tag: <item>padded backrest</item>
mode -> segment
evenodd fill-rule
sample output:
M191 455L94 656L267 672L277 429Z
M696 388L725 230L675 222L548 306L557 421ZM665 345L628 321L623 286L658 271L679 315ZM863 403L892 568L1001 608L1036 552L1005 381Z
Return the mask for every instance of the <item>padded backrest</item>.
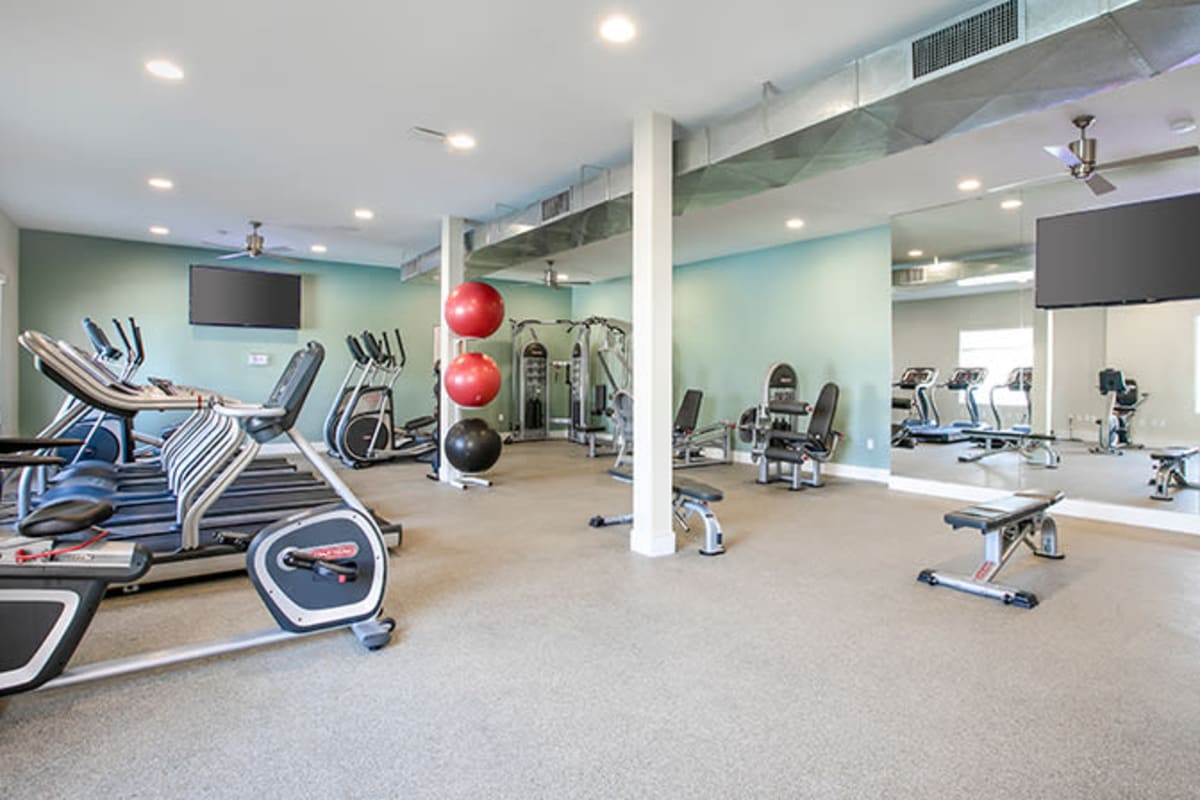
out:
M821 389L809 421L808 432L809 436L823 447L829 447L833 434L834 417L836 413L839 395L839 387L834 383L828 382Z
M1138 405L1139 397L1137 381L1126 377L1125 382L1126 391L1117 393L1115 402L1116 406L1127 410L1131 410Z
M687 389L675 417L674 426L675 431L680 432L692 431L697 428L700 408L703 397L703 391L694 389Z
M294 424L310 391L323 362L324 350L319 343L309 342L305 349L295 352L264 405L268 407L283 407L286 413L279 417L255 417L245 421L245 431L259 443L264 443L289 430Z

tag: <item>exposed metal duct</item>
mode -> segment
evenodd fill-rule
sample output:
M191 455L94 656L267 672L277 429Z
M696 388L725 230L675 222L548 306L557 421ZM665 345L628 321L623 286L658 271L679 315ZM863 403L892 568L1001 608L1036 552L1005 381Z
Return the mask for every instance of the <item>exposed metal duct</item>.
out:
M764 92L761 104L675 142L674 210L676 215L728 202L1068 102L1194 62L1200 54L1200 0L992 0L931 29L860 58L823 79L784 93ZM577 185L475 229L467 266L477 276L629 232L632 222L632 166L627 164L610 169L583 168ZM420 274L413 261L404 265L406 274Z

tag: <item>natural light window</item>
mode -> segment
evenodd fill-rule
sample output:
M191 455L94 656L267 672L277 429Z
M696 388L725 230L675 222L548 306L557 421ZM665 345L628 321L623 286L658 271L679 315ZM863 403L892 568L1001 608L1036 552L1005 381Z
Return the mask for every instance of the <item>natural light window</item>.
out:
M1005 382L1011 370L1017 367L1032 367L1034 359L1033 334L1032 327L982 330L961 330L959 337L959 366L970 367L986 367L988 371L987 379L977 392L980 404L985 407L992 387ZM996 392L995 399L997 406L1009 406L1026 407L1026 399L1023 393L1003 389Z

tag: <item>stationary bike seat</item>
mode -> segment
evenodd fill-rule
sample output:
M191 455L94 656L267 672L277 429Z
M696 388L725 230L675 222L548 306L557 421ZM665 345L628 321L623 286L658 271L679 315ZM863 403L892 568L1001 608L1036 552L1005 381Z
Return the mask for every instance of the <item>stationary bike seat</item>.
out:
M23 536L31 538L51 537L75 532L97 525L111 517L115 512L113 505L105 500L66 499L41 505L18 523L18 532Z

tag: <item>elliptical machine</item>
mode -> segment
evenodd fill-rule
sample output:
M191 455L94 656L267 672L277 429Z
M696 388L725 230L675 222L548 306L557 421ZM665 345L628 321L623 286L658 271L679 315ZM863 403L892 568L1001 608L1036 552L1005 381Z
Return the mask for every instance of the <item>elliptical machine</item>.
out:
M361 468L380 462L407 459L428 460L437 448L434 416L413 418L397 429L394 418L393 389L406 364L406 355L399 331L395 329L398 356L393 353L388 335L384 331L382 344L368 331L363 331L361 348L353 337L346 337L353 361L326 422L326 440L331 452L336 453L348 467ZM347 387L357 371L359 379L352 390Z
M72 499L44 505L22 519L15 533L0 534L0 640L6 644L0 663L0 696L48 686L65 686L266 645L325 630L349 627L364 646L374 651L389 643L396 623L391 618L379 618L387 577L388 555L378 524L332 469L322 473L343 501L295 514L261 530L249 543L245 565L256 591L281 628L209 643L182 646L64 671L110 583L132 583L149 571L153 558L146 546L128 541L106 541L108 533L100 526L114 511L108 502ZM261 443L285 434L310 457L311 446L294 428L295 418L323 360L324 349L314 342L295 354L265 406L214 402L214 412L237 419L254 442ZM29 463L19 457L0 466ZM234 547L243 535L229 534Z

